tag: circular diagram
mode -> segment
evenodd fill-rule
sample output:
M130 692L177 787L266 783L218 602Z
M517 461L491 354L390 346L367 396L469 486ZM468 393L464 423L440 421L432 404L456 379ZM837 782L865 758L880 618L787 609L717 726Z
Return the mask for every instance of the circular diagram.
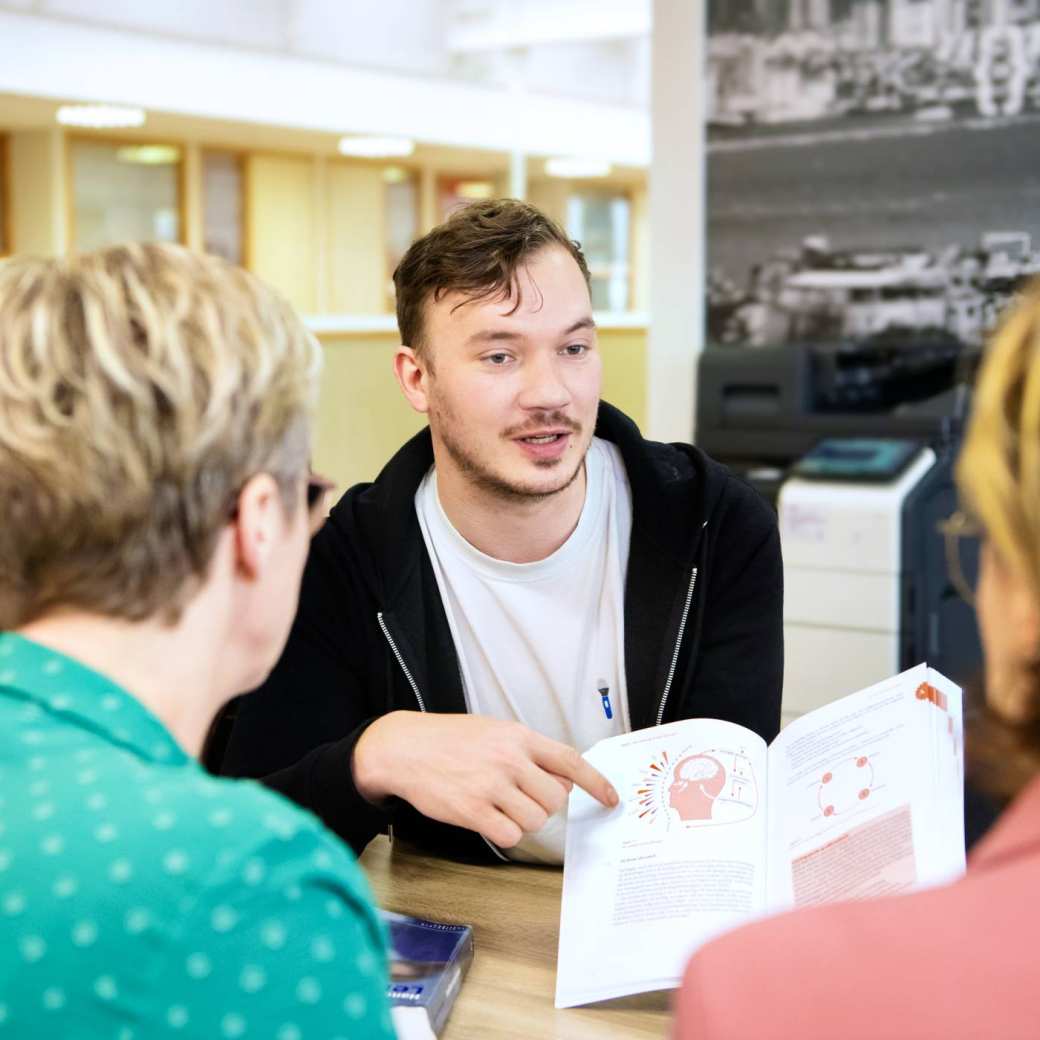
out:
M821 776L817 789L817 797L820 811L824 817L832 817L849 811L870 797L875 787L875 777L874 768L869 756L862 755L843 760L835 765Z

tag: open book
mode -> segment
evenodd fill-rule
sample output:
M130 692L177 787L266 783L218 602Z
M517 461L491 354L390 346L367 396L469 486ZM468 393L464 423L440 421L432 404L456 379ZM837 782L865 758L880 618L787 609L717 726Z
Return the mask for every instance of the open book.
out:
M621 804L609 812L576 786L570 795L555 1006L566 1007L634 993L677 987L689 955L709 938L764 914L826 901L887 895L950 879L964 871L962 702L960 688L924 664L825 706L789 724L769 748L755 733L731 723L707 719L688 720L617 736L594 745L584 756L617 787Z

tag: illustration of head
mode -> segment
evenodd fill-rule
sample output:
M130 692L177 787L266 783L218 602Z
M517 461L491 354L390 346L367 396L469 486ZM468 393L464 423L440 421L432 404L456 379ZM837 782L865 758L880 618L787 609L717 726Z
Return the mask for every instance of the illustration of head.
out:
M707 754L695 754L682 759L676 764L673 774L673 781L669 788L669 806L676 810L681 820L711 820L714 801L722 791L726 778L725 769L717 759Z

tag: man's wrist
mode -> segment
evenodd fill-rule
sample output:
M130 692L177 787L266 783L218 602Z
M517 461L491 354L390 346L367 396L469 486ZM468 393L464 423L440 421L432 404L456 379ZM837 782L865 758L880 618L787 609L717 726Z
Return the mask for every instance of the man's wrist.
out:
M388 730L392 730L396 721L395 717L405 713L393 712L374 720L364 731L355 744L351 759L351 771L354 784L359 794L369 803L377 805L396 793L390 785L394 772L391 761L395 742L384 740Z

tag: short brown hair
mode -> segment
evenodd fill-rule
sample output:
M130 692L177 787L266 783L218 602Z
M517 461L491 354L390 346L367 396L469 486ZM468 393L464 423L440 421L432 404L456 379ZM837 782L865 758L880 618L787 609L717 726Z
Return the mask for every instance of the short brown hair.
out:
M12 259L0 267L0 630L21 626L64 606L134 621L158 615L172 622L204 576L239 489L257 471L272 474L290 511L305 473L309 448L308 415L316 393L320 359L318 344L285 302L253 276L223 261L166 244L119 246L67 260Z
M1040 281L1034 281L1015 305L1008 310L988 347L974 394L972 416L956 470L958 489L967 508L979 519L990 544L1005 565L1027 582L1035 603L1040 610ZM1021 690L986 691L986 698L976 694L968 699L974 711L968 747L972 775L982 788L1005 797L1013 794L1040 771L1040 647L1036 648ZM988 703L1008 695L1024 697L1025 716L1020 723L1010 723Z
M570 239L558 224L531 204L511 199L478 201L460 208L446 221L415 242L402 259L393 275L396 292L396 313L402 343L421 353L425 346L424 311L428 300L436 301L448 293L459 292L474 300L490 298L508 299L514 290L518 269L537 252L548 246L559 245L574 258L588 285L590 280L587 263L578 243Z

